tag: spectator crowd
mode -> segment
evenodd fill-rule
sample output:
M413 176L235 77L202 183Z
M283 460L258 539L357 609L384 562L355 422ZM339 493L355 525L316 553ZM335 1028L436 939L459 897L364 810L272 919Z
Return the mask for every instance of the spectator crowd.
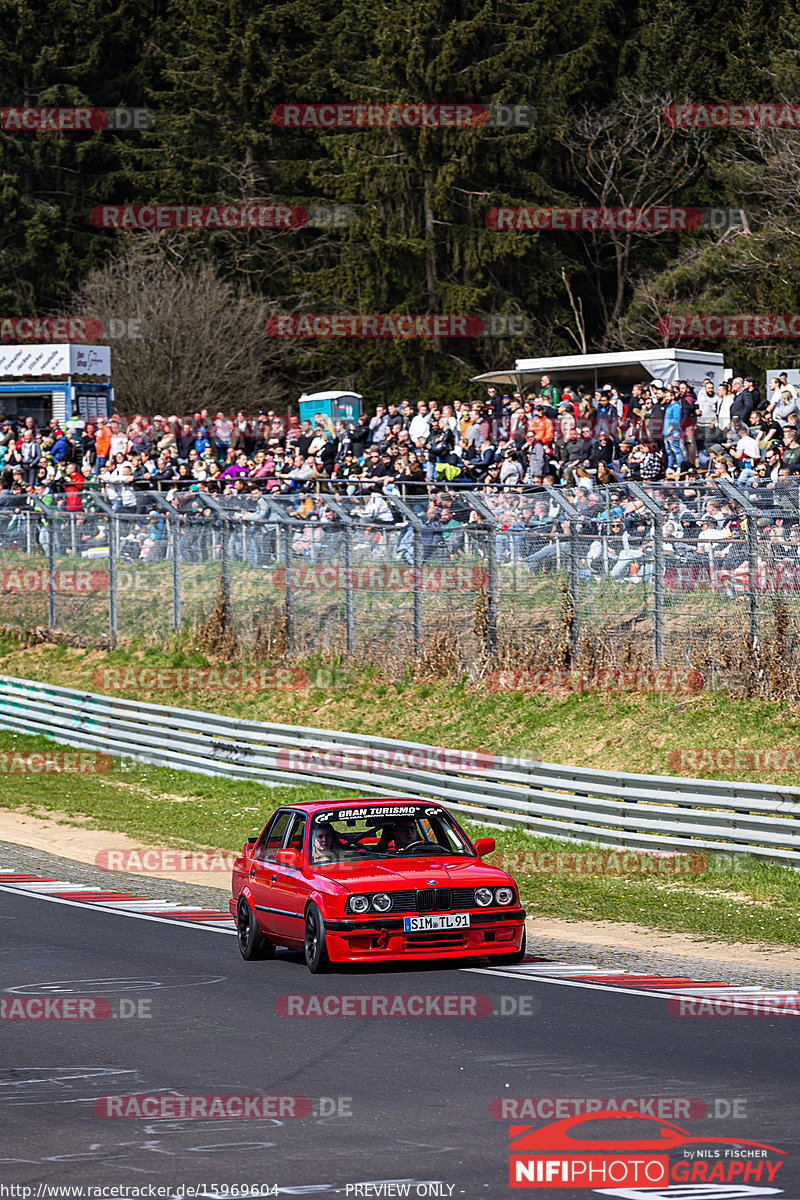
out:
M536 393L504 395L491 386L482 399L437 407L424 402L381 405L354 423L333 422L320 413L310 422L265 411L254 417L201 410L190 416L73 419L38 430L33 420L0 419L0 509L6 509L3 537L18 544L21 509L38 501L80 515L74 550L101 549L108 539L96 499L129 519L127 556L158 560L168 552L164 509L152 502L155 488L180 512L180 557L200 562L215 554L211 524L215 509L204 493L237 513L229 552L258 566L275 560L276 540L266 526L269 495L286 496L292 515L307 522L292 538L292 554L315 563L342 557L342 529L324 496L344 503L363 530L354 552L414 562L413 530L391 498L403 496L422 518L422 559L452 560L470 550L485 556L480 511L459 492L481 491L496 524L496 561L521 561L535 574L562 559L569 527L564 511L540 485L557 484L582 517L581 570L642 583L652 576L654 540L652 513L625 485L637 481L662 500L665 565L721 572L729 589L747 558L745 525L735 504L698 485L726 479L746 488L763 508L784 479L800 474L800 402L786 375L774 378L763 400L752 378L735 378L718 386L707 379L697 394L684 381L667 388L658 381L633 385L629 394L608 383L595 390L559 388L545 375ZM771 560L800 560L799 528L772 515L759 521L762 551ZM67 549L67 533L56 527L57 551ZM46 550L50 533L42 521L37 542Z
M33 419L3 419L0 434L0 471L4 489L40 487L69 495L77 507L83 487L100 485L117 508L128 507L133 493L149 488L202 490L229 495L244 491L308 491L330 481L332 491L358 491L362 482L423 495L432 483L506 488L518 484L618 484L628 480L648 482L727 478L743 484L800 473L800 409L796 392L784 376L774 378L764 399L751 378L735 378L717 386L708 378L696 394L684 380L666 388L658 381L633 385L629 395L608 383L596 390L555 386L546 375L535 393L504 395L491 386L483 399L435 406L422 401L383 405L354 423L333 422L319 413L312 422L261 411L257 417L200 411L187 418L114 415L88 422L73 417L62 426L55 417L46 429L37 429Z

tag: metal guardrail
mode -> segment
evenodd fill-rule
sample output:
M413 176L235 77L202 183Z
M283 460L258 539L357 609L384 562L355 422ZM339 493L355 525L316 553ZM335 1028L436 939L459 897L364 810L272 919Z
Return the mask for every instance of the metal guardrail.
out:
M49 737L72 746L95 749L157 765L278 785L308 782L355 789L364 794L437 797L465 818L497 827L520 827L532 833L620 846L741 853L800 866L800 789L780 789L752 784L629 774L478 754L474 768L452 758L463 752L353 733L248 721L201 711L157 705L69 689L16 677L0 676L0 727ZM285 759L290 750L306 756L288 769ZM337 759L329 771L323 766L326 753Z

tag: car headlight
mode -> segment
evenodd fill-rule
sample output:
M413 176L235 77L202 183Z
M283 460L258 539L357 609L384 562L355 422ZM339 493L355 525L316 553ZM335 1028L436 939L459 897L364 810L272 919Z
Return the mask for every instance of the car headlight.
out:
M495 899L497 904L505 906L511 905L514 901L514 890L508 887L500 887L495 890Z
M392 900L391 896L385 893L374 894L372 898L372 905L375 910L382 913L389 911L392 906Z
M350 911L356 913L364 913L368 911L370 906L370 900L368 896L358 895L350 897L349 904Z
M482 887L475 890L475 902L477 906L485 907L493 903L494 895L492 890L488 888Z

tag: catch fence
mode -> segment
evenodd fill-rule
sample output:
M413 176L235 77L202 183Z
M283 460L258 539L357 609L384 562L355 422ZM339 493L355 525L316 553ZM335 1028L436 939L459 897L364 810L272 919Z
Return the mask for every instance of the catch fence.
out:
M405 497L389 491L220 496L202 492L142 492L132 508L113 507L100 493L84 494L81 510L20 496L20 507L0 509L0 586L3 622L25 629L43 626L82 636L161 644L173 630L210 621L233 630L242 645L302 654L328 650L386 664L437 653L457 668L495 658L502 650L505 665L522 660L535 640L557 636L575 659L587 638L623 647L631 664L690 666L713 646L759 648L778 601L789 630L800 631L800 511L797 482L755 487L722 482L706 486L626 484L607 488L440 489Z

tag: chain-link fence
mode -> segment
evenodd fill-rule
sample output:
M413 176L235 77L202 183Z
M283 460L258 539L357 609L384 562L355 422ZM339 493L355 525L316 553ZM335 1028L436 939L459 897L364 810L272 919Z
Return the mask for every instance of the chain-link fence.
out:
M26 628L46 626L82 636L162 643L172 631L216 618L246 645L298 653L333 650L381 663L431 656L458 668L505 652L508 663L558 626L573 655L589 637L637 663L692 665L714 646L718 657L759 646L779 600L783 623L800 628L800 513L797 482L755 487L721 481L716 486L622 485L596 489L553 487L480 491L444 489L415 496L390 493L215 496L198 492L142 494L136 507L114 509L100 494L85 495L79 510L20 496L22 507L0 509L0 579L4 622Z

